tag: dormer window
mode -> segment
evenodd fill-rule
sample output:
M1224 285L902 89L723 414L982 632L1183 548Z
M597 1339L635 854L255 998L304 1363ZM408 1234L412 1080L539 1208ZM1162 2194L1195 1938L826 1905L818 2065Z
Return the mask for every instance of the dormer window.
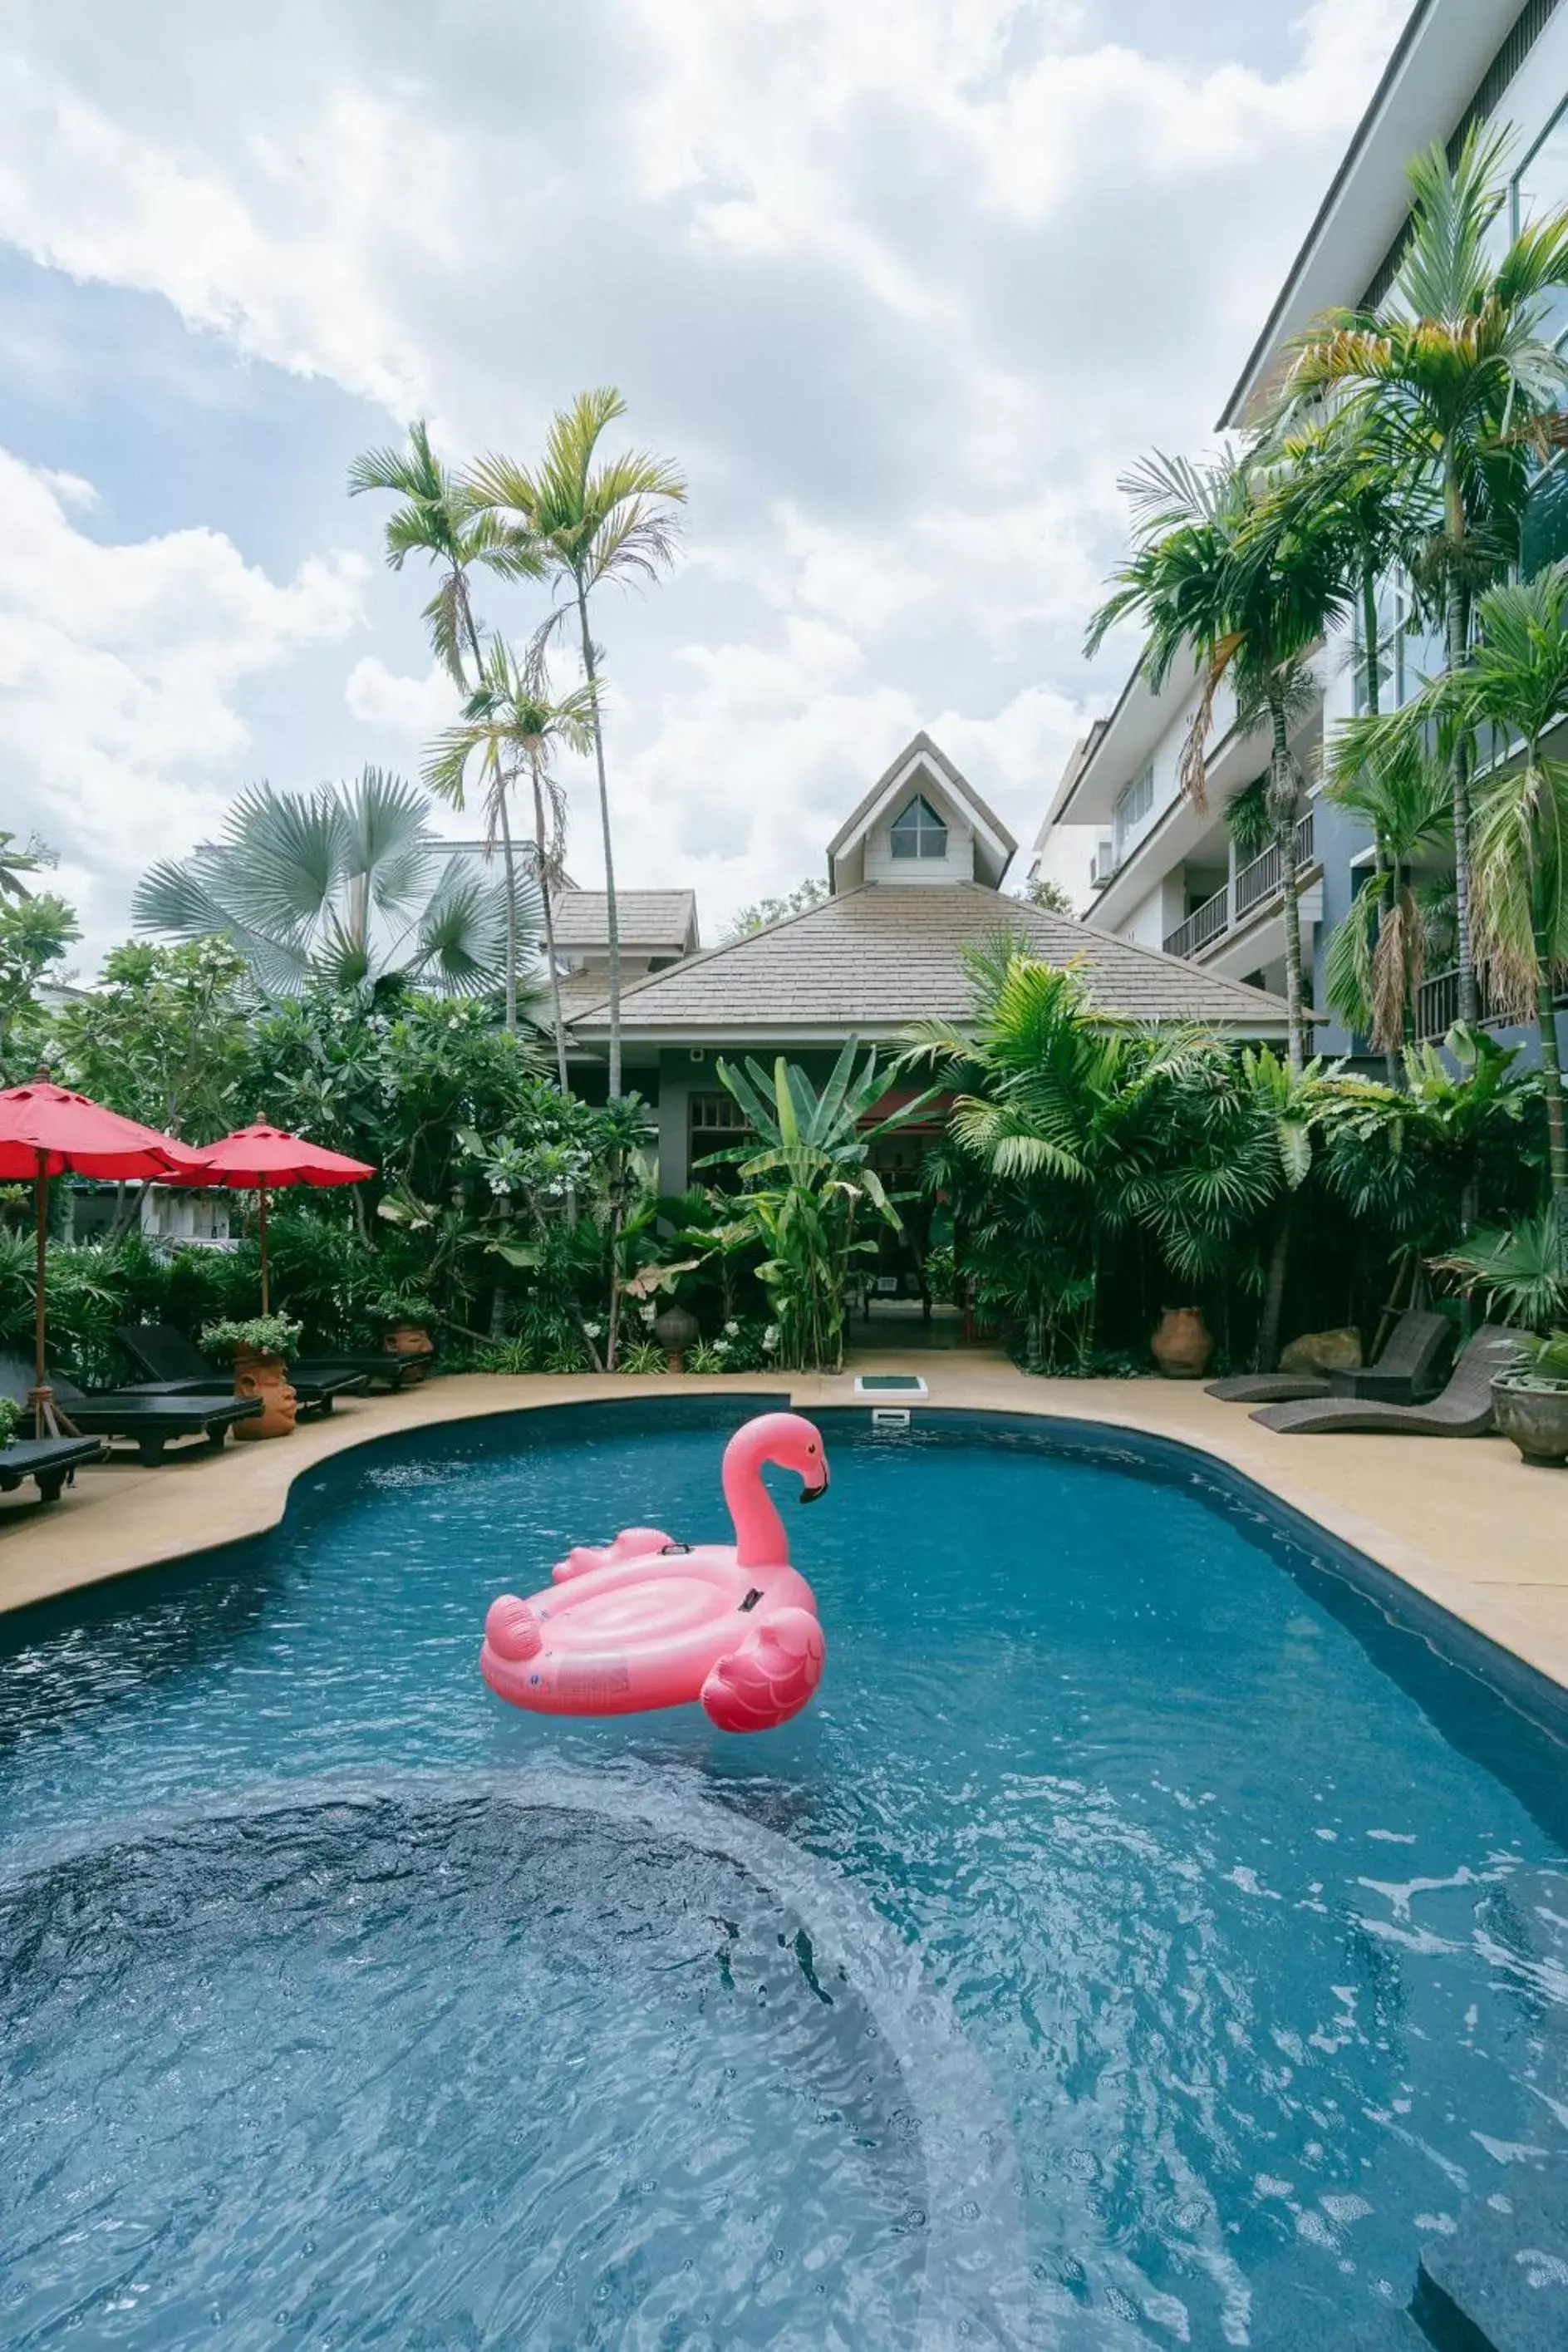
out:
M906 804L891 827L892 854L894 859L946 859L947 853L947 827L925 798L917 795Z

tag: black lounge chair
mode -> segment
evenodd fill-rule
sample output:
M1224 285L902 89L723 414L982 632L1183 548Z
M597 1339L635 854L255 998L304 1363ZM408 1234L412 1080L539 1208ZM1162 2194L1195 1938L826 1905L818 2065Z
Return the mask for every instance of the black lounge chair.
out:
M128 1390L89 1392L51 1371L50 1383L59 1411L84 1437L123 1438L134 1443L144 1465L157 1465L171 1441L199 1435L214 1452L222 1449L230 1429L238 1422L262 1413L262 1400L233 1395L181 1397ZM32 1367L15 1354L0 1354L0 1392L25 1405L33 1384Z
M129 1384L123 1393L188 1397L234 1393L233 1376L207 1360L189 1339L172 1326L153 1324L120 1327L115 1336L129 1358L149 1375L145 1381ZM289 1364L288 1374L301 1417L329 1414L339 1396L362 1392L368 1384L365 1373L350 1366Z
M1400 1405L1352 1397L1281 1403L1252 1412L1251 1420L1282 1433L1331 1433L1345 1432L1463 1437L1487 1435L1493 1426L1492 1380L1517 1361L1522 1350L1519 1333L1490 1325L1474 1334L1459 1355L1445 1389L1424 1405Z
M100 1459L106 1448L100 1436L70 1438L16 1438L0 1449L0 1492L15 1492L29 1476L36 1482L43 1503L57 1501L65 1485L73 1482L76 1468Z
M1408 1310L1402 1314L1375 1365L1322 1375L1282 1373L1231 1377L1208 1384L1206 1393L1226 1402L1270 1404L1340 1395L1364 1397L1392 1403L1411 1404L1433 1390L1456 1328L1448 1318L1430 1311Z
M171 1392L200 1393L221 1383L221 1376L183 1333L163 1322L122 1327L115 1336L132 1360L145 1370L150 1381ZM428 1369L432 1359L368 1352L291 1360L288 1376L300 1395L310 1390L326 1390L332 1394L350 1393L353 1388L382 1383L395 1391Z

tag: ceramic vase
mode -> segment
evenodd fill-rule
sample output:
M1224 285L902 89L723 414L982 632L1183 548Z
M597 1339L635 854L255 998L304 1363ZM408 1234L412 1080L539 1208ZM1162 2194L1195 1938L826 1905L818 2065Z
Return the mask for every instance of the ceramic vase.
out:
M1174 1379L1201 1379L1208 1366L1215 1345L1198 1307L1166 1307L1149 1344L1162 1376Z

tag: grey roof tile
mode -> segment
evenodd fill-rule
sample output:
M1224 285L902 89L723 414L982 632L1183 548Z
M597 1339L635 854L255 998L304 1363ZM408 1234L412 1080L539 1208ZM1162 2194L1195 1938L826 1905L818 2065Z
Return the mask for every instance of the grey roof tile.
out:
M695 895L690 890L620 890L615 894L622 946L681 950L695 927ZM558 893L552 904L557 946L565 952L606 945L608 937L608 895L604 891L569 889Z
M1279 998L977 885L869 885L640 981L622 994L622 1029L625 1037L699 1035L707 1031L747 1030L760 1039L797 1032L887 1032L925 1016L962 1020L970 1007L959 949L1003 927L1026 934L1033 951L1052 964L1078 963L1094 1000L1108 1011L1136 1018L1197 1021L1250 1034L1277 1034L1287 1012ZM574 1030L584 1040L607 1034L608 1009L602 1003L574 1017Z

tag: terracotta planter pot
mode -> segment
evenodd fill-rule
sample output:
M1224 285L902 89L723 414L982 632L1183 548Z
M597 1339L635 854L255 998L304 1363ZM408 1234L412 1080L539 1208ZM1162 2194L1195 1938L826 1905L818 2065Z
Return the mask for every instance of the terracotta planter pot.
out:
M235 1395L262 1400L263 1413L236 1423L233 1430L236 1441L279 1437L292 1433L296 1425L297 1395L287 1378L286 1361L280 1357L243 1349L235 1352Z
M1214 1341L1203 1319L1201 1309L1196 1307L1166 1307L1149 1344L1162 1376L1174 1379L1200 1379L1207 1370L1213 1352Z
M400 1323L384 1330L382 1338L382 1352L403 1359L417 1359L434 1354L434 1344L427 1329L422 1326L411 1323ZM406 1375L404 1385L413 1385L423 1380L423 1368L416 1365Z
M1500 1378L1492 1383L1495 1421L1499 1432L1511 1440L1525 1462L1539 1466L1557 1466L1568 1462L1568 1391L1523 1388Z

